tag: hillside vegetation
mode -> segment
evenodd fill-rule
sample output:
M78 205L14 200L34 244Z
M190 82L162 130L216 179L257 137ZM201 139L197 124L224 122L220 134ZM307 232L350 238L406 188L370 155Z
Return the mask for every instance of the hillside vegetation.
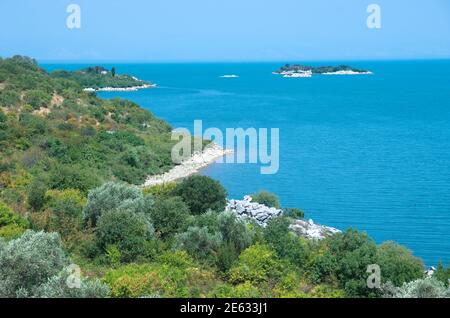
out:
M82 90L83 85L74 78L70 79L51 76L29 58L19 56L0 60L0 297L364 297L447 297L450 269L440 266L433 278L424 277L424 264L405 248L391 241L378 245L364 233L350 229L320 241L304 239L288 230L292 218L304 216L302 210L292 209L284 216L271 220L266 229L251 221L238 220L231 212L224 212L227 194L221 183L204 176L191 176L178 183L170 183L144 189L140 187L146 175L160 173L172 167L170 126L132 102L118 99L104 100ZM367 267L377 263L381 269L381 288L369 288ZM258 202L277 207L282 206L275 195L264 192L254 195ZM68 277L77 273L77 267L82 270L76 288L67 284Z

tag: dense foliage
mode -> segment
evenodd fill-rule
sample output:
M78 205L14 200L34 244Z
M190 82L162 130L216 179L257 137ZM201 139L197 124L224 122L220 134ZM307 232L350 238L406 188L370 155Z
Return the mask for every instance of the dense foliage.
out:
M378 245L364 233L348 230L319 241L306 239L290 231L291 218L303 218L303 211L293 208L283 209L284 216L271 220L265 228L249 220L240 220L232 212L224 212L227 191L216 181L204 176L193 176L182 181L143 189L135 185L141 185L147 175L165 171L173 165L170 159L170 127L133 103L120 100L103 100L82 90L83 84L76 79L50 75L29 58L16 57L0 61L0 297L338 297L448 297L448 281L450 270L441 265L433 278L424 278L424 264L403 247L391 242ZM368 265L378 264L381 269L381 289L367 287ZM253 200L274 207L281 207L278 198L270 193L259 193ZM81 266L77 288L71 288L67 283L72 277L72 262Z

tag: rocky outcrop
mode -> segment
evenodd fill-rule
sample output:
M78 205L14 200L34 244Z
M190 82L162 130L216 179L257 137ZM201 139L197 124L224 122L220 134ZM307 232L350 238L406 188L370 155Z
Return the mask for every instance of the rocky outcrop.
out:
M272 208L252 201L251 196L245 196L243 200L229 200L226 207L226 211L235 213L239 219L249 220L248 219L256 221L260 226L265 227L271 219L281 216L284 212L280 209ZM300 236L310 239L321 239L339 232L340 230L331 227L315 224L312 220L306 221L299 219L295 219L290 226L291 230Z
M252 198L249 196L245 196L243 200L229 200L226 207L226 211L234 212L240 219L252 219L256 221L260 226L266 227L269 220L282 215L283 211L279 209L267 207L265 205L254 202L252 202Z
M335 228L316 224L311 219L307 221L299 219L295 219L290 226L291 230L300 236L305 237L309 239L322 239L332 235L341 231Z

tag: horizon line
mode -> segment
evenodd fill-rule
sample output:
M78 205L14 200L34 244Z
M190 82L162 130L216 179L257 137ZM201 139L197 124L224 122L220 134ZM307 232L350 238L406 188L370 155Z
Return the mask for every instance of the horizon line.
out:
M239 64L250 63L287 63L310 62L314 63L319 62L365 62L388 61L429 61L450 60L450 56L445 57L415 57L393 58L345 58L315 59L288 59L284 60L280 59L265 59L257 60L259 59L251 60L239 59L233 60L206 60L191 59L163 60L139 59L44 59L34 58L41 64L55 64L59 63L76 64L99 63L104 63L108 64L112 63L141 64L204 64L208 63L225 64L230 64L235 63Z

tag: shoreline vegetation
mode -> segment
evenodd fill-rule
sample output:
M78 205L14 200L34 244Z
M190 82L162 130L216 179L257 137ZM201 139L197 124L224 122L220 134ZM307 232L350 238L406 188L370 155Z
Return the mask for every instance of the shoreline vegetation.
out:
M172 127L135 103L118 98L102 99L93 92L82 91L87 82L96 81L98 87L109 87L106 82L115 81L112 69L111 76L99 67L85 73L69 72L57 77L39 67L36 61L28 57L16 56L0 60L0 297L61 298L140 298L144 297L221 298L307 298L378 297L412 298L421 297L450 297L450 269L441 264L433 271L425 273L425 264L405 247L393 242L376 243L368 234L354 229L336 230L304 221L305 213L296 207L283 207L276 195L263 191L253 194L243 202L227 200L227 191L218 181L196 174L185 177L228 152L213 145L186 161L175 170L171 155L175 141L171 140ZM380 288L370 288L367 283L369 277L368 268L375 263L381 267ZM80 288L70 288L66 283L73 272L73 263L80 267ZM156 176L157 185L142 187L150 175Z
M280 75L286 78L290 78L311 77L314 75L363 75L374 74L368 70L362 69L354 68L348 65L330 66L320 66L316 67L304 65L296 64L292 65L286 64L278 70L273 72L273 74Z
M74 71L56 70L49 74L54 78L66 79L75 81L81 85L84 91L90 92L105 91L135 91L141 89L151 88L156 87L156 85L129 75L123 74L117 74L115 66L110 70L109 70L101 66L95 66L89 67L80 70Z

